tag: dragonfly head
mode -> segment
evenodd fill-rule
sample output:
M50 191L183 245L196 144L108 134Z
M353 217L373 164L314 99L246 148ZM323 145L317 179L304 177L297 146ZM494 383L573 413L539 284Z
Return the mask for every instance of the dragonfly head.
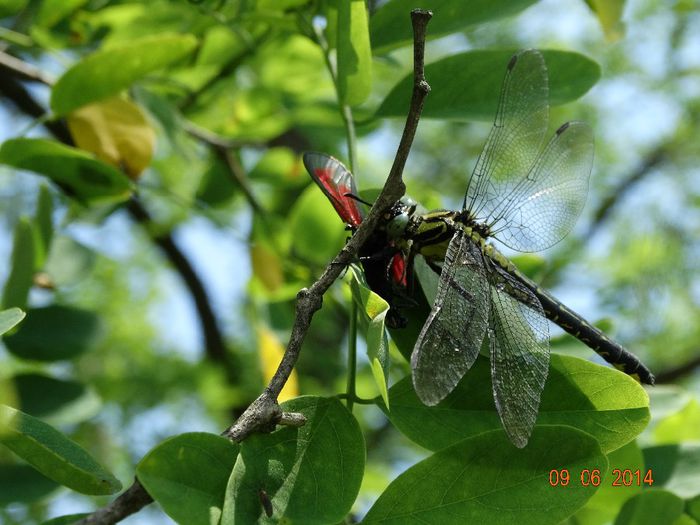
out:
M404 196L391 207L384 215L384 228L387 234L390 239L397 239L403 236L409 224L411 218L415 212L418 204L410 197Z

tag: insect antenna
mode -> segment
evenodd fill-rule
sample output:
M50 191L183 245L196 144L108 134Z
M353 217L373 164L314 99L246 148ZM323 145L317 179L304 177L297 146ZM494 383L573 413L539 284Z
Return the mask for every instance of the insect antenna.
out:
M348 197L356 201L371 207L373 204L352 193L346 193L342 196Z

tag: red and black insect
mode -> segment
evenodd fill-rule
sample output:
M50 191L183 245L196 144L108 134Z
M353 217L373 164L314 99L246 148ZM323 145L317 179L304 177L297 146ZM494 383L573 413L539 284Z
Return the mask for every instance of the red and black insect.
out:
M401 315L399 307L411 303L407 293L406 276L406 260L401 252L390 245L384 232L377 230L368 239L359 250L359 257L363 267L367 283L372 290L386 300L391 306L386 318L387 325L391 328L403 328L406 324L406 319ZM353 233L362 223L364 216L352 174L339 160L322 153L308 152L303 155L304 165L312 178L328 198L338 214Z

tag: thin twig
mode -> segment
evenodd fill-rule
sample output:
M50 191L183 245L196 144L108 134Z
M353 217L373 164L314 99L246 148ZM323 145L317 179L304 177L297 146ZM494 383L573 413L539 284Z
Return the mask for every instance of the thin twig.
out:
M0 51L0 66L12 71L14 75L22 80L38 82L50 86L56 81L52 76L45 73L36 67L13 56L7 53Z
M108 505L94 512L88 516L77 522L77 525L101 525L117 523L123 519L136 512L147 505L153 502L153 500L136 478L132 485L124 492Z
M662 144L649 154L637 168L623 179L617 185L600 204L594 213L592 221L584 238L589 239L595 234L610 215L614 208L621 200L622 196L638 183L666 158L666 145Z
M233 139L223 137L207 129L199 127L190 121L183 119L179 123L187 133L193 137L212 146L228 149L238 149L244 147L252 147L261 148L266 146L265 142Z
M214 147L215 152L222 162L226 165L228 173L235 182L241 189L246 200L256 214L264 219L265 215L265 211L255 195L248 181L248 179L237 157L231 153L230 149L221 147Z
M679 365L656 374L656 384L671 383L697 370L700 366L700 354Z

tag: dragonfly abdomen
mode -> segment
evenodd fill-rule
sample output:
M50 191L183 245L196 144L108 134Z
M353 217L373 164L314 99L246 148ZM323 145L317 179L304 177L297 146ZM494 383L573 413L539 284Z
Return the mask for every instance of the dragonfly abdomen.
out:
M586 321L583 317L567 307L548 292L534 283L517 270L515 270L518 279L534 293L540 302L547 318L581 341L612 365L619 370L645 384L654 384L655 378L648 368L635 356L617 343L608 337L600 330Z

